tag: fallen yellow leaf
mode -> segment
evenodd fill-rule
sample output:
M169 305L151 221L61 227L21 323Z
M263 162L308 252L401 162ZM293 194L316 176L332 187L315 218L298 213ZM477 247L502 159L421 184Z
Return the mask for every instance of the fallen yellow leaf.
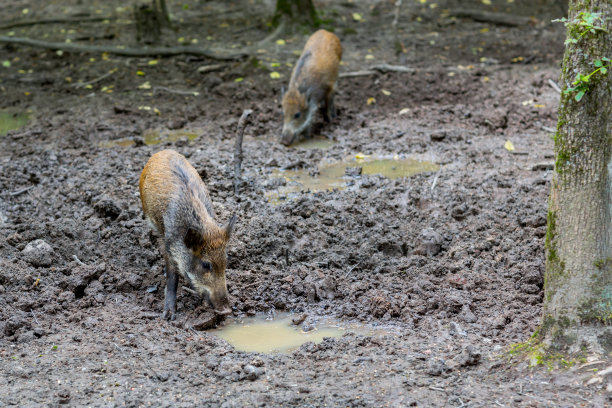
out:
M383 89L380 91L386 96L392 95L391 94L391 92L387 90Z
M275 71L270 73L270 77L273 79L277 79L281 77L280 73Z
M511 152L515 150L515 148L513 144L510 140L507 140L504 145L504 146L507 150Z
M279 45L284 45L286 44L285 40L281 39L280 39L276 41L276 44Z
M410 111L410 109L408 108L404 108L399 111L399 115L403 115L409 113Z
M373 97L371 97L367 99L367 105L371 105L376 103L376 99Z
M157 65L159 61L157 60L150 60L149 62L148 60L148 65L153 66L153 65Z

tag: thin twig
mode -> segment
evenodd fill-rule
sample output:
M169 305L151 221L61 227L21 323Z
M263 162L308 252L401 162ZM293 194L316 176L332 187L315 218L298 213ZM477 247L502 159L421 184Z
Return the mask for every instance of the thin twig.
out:
M70 52L97 53L95 54L106 53L123 56L144 57L152 57L182 55L199 55L218 60L233 60L240 59L248 55L244 52L232 53L223 53L218 51L191 46L165 47L150 47L136 48L90 45L83 45L71 43L41 41L28 38L0 36L0 43L9 43L48 49Z
M542 126L541 129L548 132L552 133L556 133L556 129L544 126Z
M76 84L73 85L76 89L84 87L88 85L91 85L100 81L110 76L116 72L117 72L117 68L111 70L103 75L90 81L86 82L80 82Z
M548 79L548 83L557 93L561 94L562 90L561 89L552 79Z
M234 190L236 197L239 193L239 186L241 179L241 166L243 158L242 144L244 132L248 116L252 113L252 110L246 108L243 112L239 120L237 128L235 147L234 156Z
M40 324L33 310L31 308L31 313L36 323L36 324L40 326Z
M198 96L200 92L194 91L189 91L177 90L169 88L163 87L154 87L153 90L154 95L158 93L159 92L164 92L181 95L192 96Z
M72 257L77 263L78 264L82 266L83 266L87 265L79 259L76 254L73 254Z
M499 402L496 400L495 399L494 403L499 406L502 407L504 407L504 405Z
M182 289L192 294L197 295L199 294L194 290L185 286L182 286Z
M440 167L440 168L436 174L436 175L432 183L431 190L432 195L437 183L438 180L442 170L442 167Z
M349 269L345 275L344 278L346 278L356 267L360 265L361 261L358 262L358 263L354 265L350 268Z
M445 389L433 386L429 386L428 388L432 390L440 391L442 392L446 392L446 390Z
M34 186L29 186L13 192L9 192L10 196L17 196L22 194L30 190Z

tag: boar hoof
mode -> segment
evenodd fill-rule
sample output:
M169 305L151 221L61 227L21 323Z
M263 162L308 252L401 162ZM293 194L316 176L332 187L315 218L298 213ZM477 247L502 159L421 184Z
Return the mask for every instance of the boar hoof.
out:
M164 311L162 315L162 318L168 321L174 321L176 318L176 313L175 311L165 310Z

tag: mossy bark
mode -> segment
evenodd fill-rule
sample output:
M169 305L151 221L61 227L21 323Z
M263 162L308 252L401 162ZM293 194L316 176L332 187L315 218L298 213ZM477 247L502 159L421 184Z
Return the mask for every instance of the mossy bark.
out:
M277 26L284 21L288 21L291 23L296 23L309 26L310 27L314 27L318 26L319 21L317 13L312 0L277 0L275 11L272 21L273 26Z
M574 93L562 94L559 107L557 131L555 137L556 162L549 203L548 228L546 239L546 265L543 328L545 342L553 348L570 351L587 348L596 353L609 353L612 335L612 184L612 73L593 75L588 91L580 101L575 100ZM612 3L608 0L570 0L569 21L576 20L581 12L602 14L604 31L589 32L576 43L567 45L563 62L561 81L564 89L570 87L578 73L588 74L596 70L592 62L603 57L612 58ZM568 38L577 38L577 26L570 24L567 31Z

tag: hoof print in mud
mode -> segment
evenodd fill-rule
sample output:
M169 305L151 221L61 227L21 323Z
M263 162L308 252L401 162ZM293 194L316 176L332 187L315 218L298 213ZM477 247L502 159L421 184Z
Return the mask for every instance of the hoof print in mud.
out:
M118 218L122 211L118 204L111 198L107 196L104 196L95 202L93 206L96 212L103 218L108 218L114 220Z

